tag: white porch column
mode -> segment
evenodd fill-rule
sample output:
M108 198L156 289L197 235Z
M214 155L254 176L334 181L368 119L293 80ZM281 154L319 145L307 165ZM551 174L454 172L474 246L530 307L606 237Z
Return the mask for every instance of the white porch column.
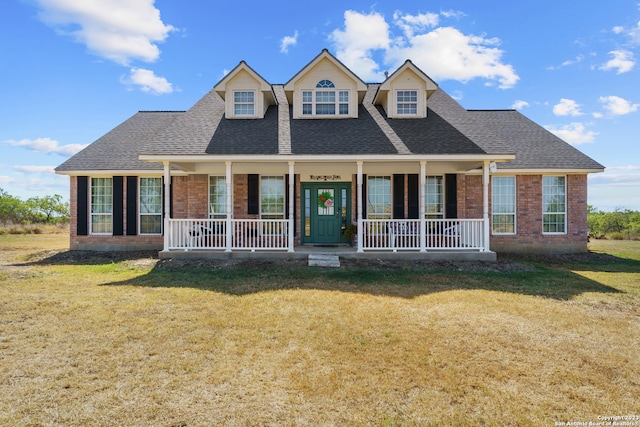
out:
M426 252L426 230L425 207L425 197L426 175L426 161L420 161L420 167L419 190L419 208L420 230L420 252Z
M226 187L226 245L225 252L232 252L233 224L233 186L232 161L225 161L226 171L226 177L225 181Z
M294 252L294 241L295 219L295 212L294 208L295 192L294 190L295 186L295 161L288 161L289 169L289 205L288 238L288 252Z
M489 210L489 161L484 161L483 168L483 223L484 245L484 251L490 251L490 233Z
M363 252L363 213L362 192L363 180L363 161L357 161L357 237L358 243L357 248L357 252Z
M164 234L163 251L169 251L169 238L172 231L169 224L171 203L170 193L171 189L170 163L166 161L163 164L164 172L164 195L165 193L164 202Z

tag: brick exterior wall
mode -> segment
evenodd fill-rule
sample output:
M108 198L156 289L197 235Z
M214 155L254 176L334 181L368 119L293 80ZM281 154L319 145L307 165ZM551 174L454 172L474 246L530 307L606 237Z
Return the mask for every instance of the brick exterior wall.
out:
M566 175L567 191L567 233L560 235L543 234L542 217L542 175L516 175L516 235L491 235L490 249L497 252L531 252L540 253L583 252L587 251L587 174ZM458 210L460 218L482 218L482 177L478 175L458 175ZM491 203L491 186L489 186L489 203Z
M95 235L77 236L77 177L71 175L70 180L70 250L118 251L147 250L161 250L163 247L163 235L119 236ZM127 210L127 186L124 184L123 195L123 218L125 234L127 227L127 218L126 214Z
M566 175L567 189L567 233L560 235L546 235L542 233L542 175L517 175L516 180L516 213L517 235L491 235L491 249L497 252L582 252L587 250L587 174ZM71 249L104 250L122 250L163 249L163 236L102 236L96 235L78 236L76 231L77 215L77 176L70 178L70 243ZM202 174L173 177L173 218L208 218L208 175ZM457 179L458 218L483 218L483 199L482 176L458 174ZM233 210L235 219L257 219L260 215L247 215L248 174L238 174L233 177L234 206ZM296 198L295 245L299 245L301 240L301 205L300 201L301 187L300 176L296 175ZM354 223L357 218L357 194L356 175L352 175L352 215ZM126 193L127 189L125 184L123 197L124 209L124 228L126 231ZM408 212L407 198L405 194L405 213ZM408 187L405 176L405 193Z

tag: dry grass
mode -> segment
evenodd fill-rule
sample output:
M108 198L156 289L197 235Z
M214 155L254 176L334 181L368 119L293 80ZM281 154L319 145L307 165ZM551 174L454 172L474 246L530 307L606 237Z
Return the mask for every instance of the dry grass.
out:
M553 425L557 422L597 421L599 416L640 414L640 256L636 245L614 257L598 257L595 262L533 263L531 268L513 272L452 271L440 269L342 269L325 274L321 269L261 265L255 268L154 268L155 259L55 262L55 253L65 248L65 236L0 236L0 425L146 425L163 426L228 425Z

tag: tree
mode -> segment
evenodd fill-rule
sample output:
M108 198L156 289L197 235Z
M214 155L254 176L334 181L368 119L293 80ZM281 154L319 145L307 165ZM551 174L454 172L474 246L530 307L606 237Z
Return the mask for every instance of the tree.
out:
M55 224L61 222L69 221L69 215L70 211L68 202L63 202L61 195L56 194L52 196L33 197L27 200L27 204L29 205L34 216L33 222L43 222L47 224Z

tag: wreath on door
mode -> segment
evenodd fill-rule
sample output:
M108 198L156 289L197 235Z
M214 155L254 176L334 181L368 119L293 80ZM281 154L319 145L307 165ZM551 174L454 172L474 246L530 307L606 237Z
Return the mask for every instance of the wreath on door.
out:
M334 198L328 191L324 191L319 194L318 199L318 205L319 207L328 209L332 207L334 202Z

